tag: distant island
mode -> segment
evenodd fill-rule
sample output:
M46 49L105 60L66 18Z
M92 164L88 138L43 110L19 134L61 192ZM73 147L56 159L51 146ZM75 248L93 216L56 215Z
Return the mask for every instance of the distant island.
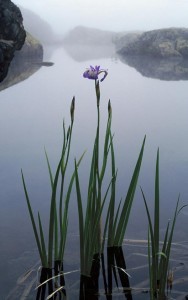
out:
M129 56L136 55L140 55L153 57L158 58L188 58L188 29L184 28L169 28L165 29L161 29L149 31L145 32L138 36L135 40L130 42L131 43L126 44L120 49L117 51L122 55Z
M125 45L125 39L127 43L132 41L138 36L139 32L127 32L129 31L120 32L110 31L93 28L82 26L77 26L68 32L62 40L62 45L73 59L77 61L83 61L91 59L95 59L111 57L115 55L117 49L121 48L122 44L121 40L124 36L123 45Z
M107 31L79 26L69 32L63 41L63 46L73 59L77 61L110 57L118 57L121 61L121 62L133 67L144 76L164 80L188 80L188 29L182 28L175 28L161 29L144 32L135 31L133 32L117 32Z
M159 78L165 80L188 80L188 29L184 28L172 28L158 29L144 32L138 31L129 31L117 32L104 30L82 26L78 26L69 31L66 35L56 35L50 25L36 14L24 8L19 8L9 0L1 3L1 10L7 12L7 6L9 10L15 10L16 14L11 14L16 17L15 22L19 23L20 38L15 42L12 34L15 30L14 26L14 19L9 26L5 23L6 30L1 26L0 54L1 82L7 75L8 69L11 61L14 55L14 63L11 68L5 86L1 85L1 89L21 80L20 72L17 76L15 71L19 68L12 69L18 59L19 63L21 58L30 57L31 67L27 72L24 68L25 78L39 67L38 61L42 66L43 54L43 44L46 51L53 48L47 46L63 47L75 61L81 61L111 57L119 58L123 62L135 68L144 76ZM4 36L2 32L7 32L7 28L11 29L9 35ZM14 51L21 48L22 46L22 51ZM27 67L22 61L21 65ZM4 54L6 51L6 61ZM16 44L19 40L19 45Z
M110 31L93 28L91 28L83 26L78 26L73 29L69 31L62 41L64 45L77 44L81 45L100 46L106 46L115 45L119 48L122 44L122 38L123 40L123 45L125 45L125 43L129 43L133 41L139 36L140 36L141 32L137 31L126 31L120 32Z
M122 45L118 50L119 58L122 62L134 68L144 76L152 78L156 78L162 80L188 80L188 29L184 28L169 28L165 29L161 29L145 32L139 35L136 39L128 44L126 38L122 37Z
M77 26L77 27L70 31L67 35L62 41L64 46L76 44L78 45L103 46L109 46L114 45L116 52L122 55L141 55L160 58L188 58L188 29L184 28L172 28L160 29L144 32L134 31L130 32L130 31L119 32L107 31L81 26Z

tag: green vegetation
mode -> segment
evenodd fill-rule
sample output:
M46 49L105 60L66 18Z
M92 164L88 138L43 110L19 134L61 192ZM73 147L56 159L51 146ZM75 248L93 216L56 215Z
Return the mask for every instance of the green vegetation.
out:
M37 229L37 225L32 211L31 204L27 190L23 173L22 170L22 179L26 198L29 212L38 249L41 261L42 266L46 268L52 268L53 261L63 261L63 258L65 246L67 232L68 220L68 209L70 197L75 175L74 172L69 184L66 195L64 197L64 183L69 157L74 117L75 100L73 97L70 110L71 114L71 124L66 133L64 121L63 124L63 144L61 156L58 164L56 172L54 177L53 177L47 153L45 150L45 153L49 172L51 187L51 202L49 219L48 252L45 243L44 234L39 211L38 214L38 220L39 230ZM57 209L57 198L58 183L60 180L60 186L58 206L58 212ZM82 156L78 163L79 166ZM63 207L63 198L64 200L64 210ZM60 232L60 239L58 239L59 235Z
M38 211L38 221L35 220L23 173L21 170L24 190L29 213L41 261L42 268L39 288L38 290L37 299L44 299L45 293L45 286L48 282L50 299L57 293L63 295L62 291L65 285L63 274L63 264L68 226L69 205L73 186L75 183L76 191L78 212L79 228L80 258L80 269L81 279L85 278L85 282L81 284L83 290L80 296L82 300L87 289L89 279L92 278L92 282L97 289L100 265L102 261L102 266L106 293L112 293L112 269L117 284L117 277L115 269L118 270L120 279L124 292L131 291L123 253L122 246L130 215L142 162L146 137L144 137L139 154L128 189L127 193L123 201L116 203L116 193L117 173L114 146L114 141L111 129L112 119L112 109L110 99L108 103L108 116L105 135L103 143L103 153L100 153L100 143L102 142L100 138L100 87L98 76L101 72L105 74L102 80L107 76L107 70L100 70L99 66L85 70L84 77L90 79L95 79L95 88L97 111L97 125L91 160L86 199L83 195L79 175L79 166L83 158L84 154L77 161L75 158L74 169L67 188L65 186L65 181L69 158L74 120L75 102L75 98L72 99L70 111L71 123L67 131L63 121L63 144L59 162L54 176L53 176L48 156L46 150L45 151L49 174L51 187L51 199L49 215L48 244L46 245L44 230L42 224L40 213ZM148 253L151 299L165 299L166 283L168 278L170 253L174 229L177 217L183 207L179 208L179 199L178 199L172 223L168 222L162 248L160 248L160 210L159 175L159 152L158 150L156 164L155 185L154 221L152 225L152 220L144 193L142 189L141 190L146 210L149 225L148 234ZM108 281L105 279L106 273L104 265L104 252L105 244L107 248L108 274ZM107 171L110 170L111 178L107 184L105 178Z
M159 177L159 151L158 149L156 162L155 185L155 193L154 216L154 222L152 226L151 214L150 214L145 196L143 190L141 189L142 194L147 214L149 226L148 233L148 257L149 267L150 285L150 289L151 299L157 299L161 300L165 298L166 293L165 293L168 280L169 280L168 276L169 272L169 263L171 247L174 230L175 225L177 217L180 212L184 206L179 209L179 197L177 202L172 222L168 221L165 234L161 249L160 246L161 242L160 241L160 200ZM171 227L169 226L171 222Z
M75 177L75 171L72 175L65 195L65 180L66 172L68 164L74 119L75 101L73 97L70 110L71 120L71 124L66 132L64 121L63 124L63 144L60 158L54 177L52 173L48 156L46 150L45 152L48 168L50 178L51 190L51 200L49 216L48 245L46 247L43 228L39 211L38 213L38 226L34 216L23 173L21 170L22 180L26 199L29 213L35 237L41 262L42 268L40 282L41 283L53 277L53 269L56 276L61 272L63 272L63 260L67 234L68 222L68 210L71 193ZM51 294L53 290L52 282L48 280L49 290ZM83 154L76 165L78 167L83 157ZM60 281L60 285L64 284L64 280L61 276ZM45 286L42 287L44 294L45 292Z

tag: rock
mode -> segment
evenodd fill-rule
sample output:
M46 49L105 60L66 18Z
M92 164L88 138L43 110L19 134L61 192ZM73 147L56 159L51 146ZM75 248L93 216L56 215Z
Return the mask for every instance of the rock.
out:
M0 87L0 91L5 89L26 79L32 75L34 73L39 70L40 67L43 66L43 48L39 41L34 38L30 33L26 32L26 37L25 42L21 50L20 51L16 51L9 67L8 73L5 79L1 82Z
M41 61L41 60L43 57L43 47L41 43L34 37L30 34L31 33L26 32L26 38L23 46L21 51L21 55L25 57L29 58L29 60L33 59L34 60Z
M117 37L114 41L116 47L116 51L118 51L122 49L122 48L127 46L129 44L135 42L142 33L143 32L134 31L133 32L129 32L122 34L118 39Z
M120 60L130 66L135 68L141 74L146 77L152 78L169 81L188 80L188 59L174 59L162 58L164 59L157 58L153 58L146 56L126 56L122 55L124 56L119 56Z
M0 0L0 82L6 77L8 70L9 65L13 57L16 50L20 50L22 46L24 43L26 35L23 25L23 19L20 11L18 7L9 0Z
M144 33L139 36L133 41L127 44L121 48L118 52L122 55L141 55L162 58L188 58L188 29L184 28L170 28L168 29L162 29L150 31Z

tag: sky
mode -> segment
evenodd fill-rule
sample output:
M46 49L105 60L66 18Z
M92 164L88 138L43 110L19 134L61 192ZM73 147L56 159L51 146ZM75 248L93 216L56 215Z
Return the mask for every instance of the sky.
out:
M91 0L34 0L30 1L22 0L12 0L15 4L29 9L40 15L40 17L47 21L57 33L64 33L78 25L80 25L102 29L118 31L135 30L149 30L167 27L188 27L188 0Z

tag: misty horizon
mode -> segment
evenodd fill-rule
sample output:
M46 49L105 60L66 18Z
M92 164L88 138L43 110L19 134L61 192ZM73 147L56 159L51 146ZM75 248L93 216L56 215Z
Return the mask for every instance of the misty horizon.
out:
M188 12L188 2L184 0L131 0L104 0L101 4L101 1L97 0L88 4L88 1L84 0L71 0L64 3L60 0L35 0L25 3L21 0L15 0L14 3L22 8L28 9L39 16L39 17L50 25L55 34L60 35L64 35L75 27L80 26L118 32L129 31L147 31L157 29L175 27L188 27L187 10Z

